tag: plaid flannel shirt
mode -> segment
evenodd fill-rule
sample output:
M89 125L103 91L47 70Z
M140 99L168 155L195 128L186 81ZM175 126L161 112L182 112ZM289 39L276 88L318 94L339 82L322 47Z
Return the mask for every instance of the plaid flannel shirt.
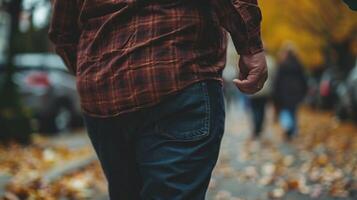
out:
M89 115L100 117L109 117L138 110L158 103L166 97L175 93L196 82L204 80L221 80L221 74L225 65L226 55L226 31L231 35L238 53L243 54L250 54L263 51L260 33L261 13L256 0L85 0L53 0L53 14L49 32L49 38L54 44L56 52L62 57L69 71L76 76L78 90L83 111Z

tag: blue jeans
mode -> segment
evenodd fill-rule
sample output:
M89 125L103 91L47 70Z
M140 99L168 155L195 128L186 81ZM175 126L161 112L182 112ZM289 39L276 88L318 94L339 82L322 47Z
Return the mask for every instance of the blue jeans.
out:
M139 111L111 118L96 118L84 115L84 118L88 133L100 161L108 182L110 199L115 200L200 200L205 198L205 194L209 183L212 171L216 163L224 130L225 115L222 88L218 81L204 81L192 85L175 95L168 98L158 105Z
M290 107L288 108L282 108L280 112L280 121L281 125L283 128L287 137L291 138L292 137L297 134L297 119L296 115L297 107Z

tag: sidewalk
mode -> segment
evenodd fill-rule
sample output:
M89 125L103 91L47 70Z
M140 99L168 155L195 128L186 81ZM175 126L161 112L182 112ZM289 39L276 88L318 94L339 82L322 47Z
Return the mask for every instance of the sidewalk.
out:
M244 111L236 112L228 112L226 132L223 142L219 162L214 172L208 195L208 200L264 200L273 199L306 200L315 199L328 200L337 199L350 200L357 199L357 168L356 164L357 146L357 128L348 124L341 124L328 113L322 113L304 109L300 114L300 135L292 144L283 143L281 131L273 121L272 109L269 112L266 130L261 141L249 141L250 125L249 119Z
M89 186L87 182L93 182L98 175L102 179L102 173L92 169L87 170L87 168L95 166L96 169L100 169L96 164L97 159L90 145L90 142L83 130L76 133L66 133L50 137L38 136L34 136L32 145L26 146L20 146L16 144L12 144L5 146L0 146L0 199L5 200L32 199L40 199L51 200L66 197L70 199L80 199L76 197L87 195L94 196L97 188L93 185Z
M261 141L250 141L250 123L249 112L236 107L227 112L226 129L219 160L213 175L207 196L207 200L268 200L272 199L293 200L352 200L357 198L357 128L350 124L337 122L331 113L304 109L300 114L300 133L298 138L291 143L284 143L281 131L273 121L273 111L269 109L266 130ZM20 200L22 195L32 195L32 200L41 195L49 199L85 199L102 200L106 199L106 182L86 134L79 134L66 134L58 137L44 138L37 138L34 144L24 149L15 146L4 149L0 148L0 158L2 162L0 166L0 200L6 190L7 200L15 200L17 194ZM24 180L30 181L30 184L25 184ZM42 184L49 181L51 184Z

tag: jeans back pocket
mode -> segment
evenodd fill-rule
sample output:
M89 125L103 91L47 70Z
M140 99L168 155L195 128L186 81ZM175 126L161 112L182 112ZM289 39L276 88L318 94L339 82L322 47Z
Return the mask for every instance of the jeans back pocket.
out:
M181 92L171 98L160 106L161 113L160 118L157 123L157 128L160 134L170 139L175 140L189 141L198 140L206 137L209 135L210 127L210 102L208 93L207 82L200 82L192 85L185 89Z

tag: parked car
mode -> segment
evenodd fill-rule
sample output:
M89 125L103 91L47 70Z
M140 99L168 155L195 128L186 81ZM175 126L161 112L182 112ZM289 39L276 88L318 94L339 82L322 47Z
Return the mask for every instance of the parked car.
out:
M313 108L318 108L319 94L319 79L315 77L309 76L308 79L308 90L306 95L306 99L305 100L307 104Z
M333 109L335 105L337 100L337 96L336 92L338 84L340 83L341 78L335 74L333 68L326 68L322 73L318 75L310 76L308 80L308 91L306 99L306 103L314 108L329 109Z
M337 88L340 82L341 82L341 78L339 78L332 68L327 68L322 74L319 84L318 107L325 109L333 109L337 101Z
M22 99L22 100L26 107L30 108L34 118L38 125L38 131L45 133L52 133L65 131L76 126L82 125L81 113L78 94L77 95L75 77L68 73L61 59L57 55L51 54L21 54L14 57L14 64L16 67L16 71L13 78L19 89Z
M349 74L349 75L345 81L340 84L337 91L338 97L338 102L336 108L337 116L341 119L352 119L356 121L357 123L357 61L356 64Z

